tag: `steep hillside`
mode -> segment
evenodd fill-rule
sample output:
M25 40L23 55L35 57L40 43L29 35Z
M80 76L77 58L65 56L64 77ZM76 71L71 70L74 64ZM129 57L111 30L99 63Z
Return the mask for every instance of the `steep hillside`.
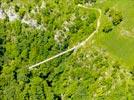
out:
M0 0L0 100L103 100L134 100L134 51L134 39L133 28L134 16L133 12L134 8L134 0L18 0Z

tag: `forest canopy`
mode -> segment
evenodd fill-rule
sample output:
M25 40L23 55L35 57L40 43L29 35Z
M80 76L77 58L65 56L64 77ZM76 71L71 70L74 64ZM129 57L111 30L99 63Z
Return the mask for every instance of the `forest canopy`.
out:
M105 46L111 47L112 45L111 41L115 39L112 35L117 34L117 29L122 29L121 26L125 21L124 13L119 9L113 8L113 4L115 0L111 1L99 0L33 0L31 3L31 0L1 0L0 3L0 100L89 100L91 99L98 100L102 99L107 100L134 100L134 68L122 63L119 59L114 59L114 54L108 52ZM33 65L37 63L69 49L87 39L93 32L97 32L94 37L83 46L77 50L73 50L48 62L42 64L31 70L29 70L29 66ZM100 27L97 27L98 20L100 17ZM96 9L100 9L103 14L100 14ZM113 46L112 50L116 50L116 46ZM126 54L122 54L120 58ZM81 5L85 7L77 6ZM121 51L121 49L117 49Z

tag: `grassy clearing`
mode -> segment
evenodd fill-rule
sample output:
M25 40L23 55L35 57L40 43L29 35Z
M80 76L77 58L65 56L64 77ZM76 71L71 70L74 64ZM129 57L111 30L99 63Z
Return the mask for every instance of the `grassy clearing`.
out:
M102 19L100 32L98 33L97 40L97 46L98 44L100 45L108 51L111 56L117 59L118 59L123 63L127 65L132 66L134 65L133 58L134 60L134 51L133 53L134 47L134 39L130 36L122 36L122 29L132 32L133 28L134 18L134 8L133 10L134 1L126 0L112 0L108 1L105 1L102 8L104 12L107 8L110 8L115 9L121 12L123 17L123 21L117 26L112 26L112 31L111 31L108 33L106 33L102 32L103 27L107 24L109 24L111 25L110 19L105 15L103 15Z

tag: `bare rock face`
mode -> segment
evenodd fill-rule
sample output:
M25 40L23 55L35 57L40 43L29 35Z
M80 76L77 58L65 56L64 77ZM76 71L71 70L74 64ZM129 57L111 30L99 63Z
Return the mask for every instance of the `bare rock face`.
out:
M0 9L0 19L5 19L6 17L5 12L4 14L4 10Z
M22 21L20 22L30 25L28 26L37 27L37 21L31 18L27 20L26 19L22 19Z
M9 10L6 11L7 16L9 17L9 21L13 21L17 19L19 19L19 17L15 12L14 6L13 8L12 5L9 9Z
M40 8L42 9L46 8L46 3L43 1Z
M8 6L7 4L3 3L1 7L3 8L0 8L0 19L2 19L2 20L6 18L7 17L8 17L10 22L17 20L20 20L22 24L23 23L24 23L30 26L40 30L46 30L46 28L42 23L40 24L37 23L37 20L29 16L31 15L28 13L25 14L23 18L24 19L20 19L20 17L15 11L15 7L12 5ZM38 11L41 9L47 8L46 7L46 3L43 1L40 6L38 5L33 8L32 9L30 13L34 14L35 15L40 12ZM20 7L25 7L19 3L20 4L16 4Z
M60 30L56 31L56 33L54 37L54 38L57 43L61 43L64 42L64 41L67 37L65 33L66 32L61 31L63 30Z

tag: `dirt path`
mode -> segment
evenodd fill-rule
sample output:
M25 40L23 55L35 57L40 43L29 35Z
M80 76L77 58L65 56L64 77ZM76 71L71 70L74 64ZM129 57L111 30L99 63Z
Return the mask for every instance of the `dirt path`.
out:
M101 14L101 10L96 8L90 8L80 5L77 6L82 7L89 9L94 9L98 11L99 13L100 14L97 22L97 26L95 31L88 37L83 41L82 42L67 50L57 54L57 55L51 57L40 62L33 65L29 67L29 70L31 70L36 67L42 64L54 59L69 52L77 49L81 47L87 43L87 41L91 39L95 34L96 33L98 32L100 25Z

